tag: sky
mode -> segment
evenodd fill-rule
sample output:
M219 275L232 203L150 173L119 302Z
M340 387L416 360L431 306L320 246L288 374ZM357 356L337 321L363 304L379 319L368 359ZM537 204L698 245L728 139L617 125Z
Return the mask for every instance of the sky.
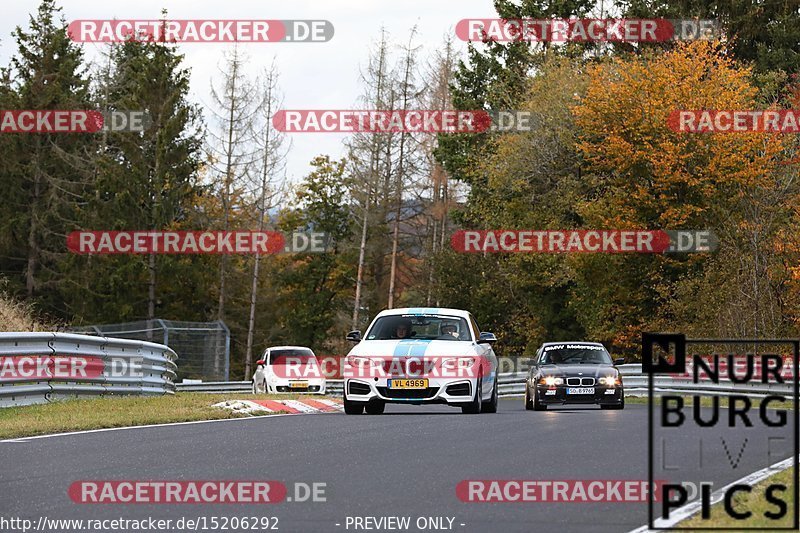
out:
M356 104L360 93L359 72L366 66L370 47L379 37L381 27L385 27L393 44L407 41L410 28L417 25L421 61L441 45L447 35L454 35L455 24L462 18L496 18L491 0L228 0L223 2L207 0L93 0L56 0L68 22L77 19L159 19L162 9L167 9L169 19L325 19L333 23L335 35L328 43L246 43L239 47L248 56L247 75L256 76L274 60L280 75L279 85L283 95L284 109L352 109ZM191 100L207 108L211 103L210 87L213 78L220 79L219 70L224 52L231 49L231 44L185 43L178 46L185 55L185 66L191 69ZM287 180L295 184L310 170L309 161L317 155L326 154L337 157L344 155L344 134L320 133L288 133L292 146L286 161ZM37 9L39 1L27 0L22 2L5 2L0 20L0 64L6 65L16 50L11 33L17 25L27 29L29 15ZM83 44L87 60L98 60L102 44ZM454 39L457 50L464 52L466 43ZM210 122L212 114L205 112L206 121Z

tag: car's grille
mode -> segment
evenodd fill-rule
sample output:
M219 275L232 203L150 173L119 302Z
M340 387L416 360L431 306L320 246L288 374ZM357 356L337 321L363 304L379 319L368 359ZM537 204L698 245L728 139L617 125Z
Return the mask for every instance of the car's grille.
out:
M370 389L369 385L363 383L350 381L349 384L349 394L359 395L370 394Z
M439 391L438 387L429 387L425 389L392 389L385 387L377 387L378 392L383 396L388 398L409 399L423 399L432 398Z
M470 387L469 383L460 383L458 384L451 385L446 388L446 394L454 396L470 396L471 394Z
M566 384L569 386L595 386L595 377L585 377L581 378L575 377L571 377L566 379Z

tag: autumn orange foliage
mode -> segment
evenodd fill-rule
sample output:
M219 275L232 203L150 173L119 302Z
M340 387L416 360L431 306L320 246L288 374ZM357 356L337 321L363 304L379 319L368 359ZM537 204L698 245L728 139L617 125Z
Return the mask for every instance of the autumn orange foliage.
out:
M778 167L786 149L786 141L780 135L759 133L711 134L683 133L670 130L666 121L672 111L684 109L754 109L757 93L751 70L729 57L723 44L704 41L685 43L662 55L640 58L618 58L590 67L590 82L585 97L572 110L583 133L579 148L594 177L595 185L604 191L602 202L588 202L583 207L586 217L609 227L642 226L665 228L698 227L718 219L717 209L731 205L746 188L765 186Z

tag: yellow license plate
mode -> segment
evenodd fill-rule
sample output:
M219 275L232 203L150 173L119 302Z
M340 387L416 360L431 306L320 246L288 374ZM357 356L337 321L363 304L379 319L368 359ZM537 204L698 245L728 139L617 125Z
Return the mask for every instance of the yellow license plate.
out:
M308 388L308 383L306 382L290 382L290 388Z
M424 389L428 388L428 379L390 379L389 382L388 387L392 389Z

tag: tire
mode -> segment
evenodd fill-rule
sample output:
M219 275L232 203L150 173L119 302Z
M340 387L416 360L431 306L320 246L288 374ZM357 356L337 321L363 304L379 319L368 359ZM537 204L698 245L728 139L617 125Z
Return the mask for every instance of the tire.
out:
M475 397L467 404L461 406L462 414L479 414L481 411L481 403L482 405L481 397L482 379L480 376L477 383L475 394Z
M252 391L253 394L260 394L262 393L259 389L257 385L255 380L253 380ZM263 393L267 394L269 393L267 386L266 380L264 380L263 383Z
M343 402L344 410L345 414L352 415L359 415L363 413L365 406L365 402L356 402L348 400L344 391L343 393Z
M371 401L366 404L365 409L366 413L370 415L380 415L384 413L385 407L385 402L379 401Z
M530 396L529 391L529 387L526 383L525 400L525 409L528 410L533 410L533 405Z
M534 392L532 400L532 407L534 411L543 411L547 410L547 405L541 403L539 400L535 390L534 391Z
M489 402L483 403L481 405L481 413L497 413L498 405L497 375L494 381L492 396Z

